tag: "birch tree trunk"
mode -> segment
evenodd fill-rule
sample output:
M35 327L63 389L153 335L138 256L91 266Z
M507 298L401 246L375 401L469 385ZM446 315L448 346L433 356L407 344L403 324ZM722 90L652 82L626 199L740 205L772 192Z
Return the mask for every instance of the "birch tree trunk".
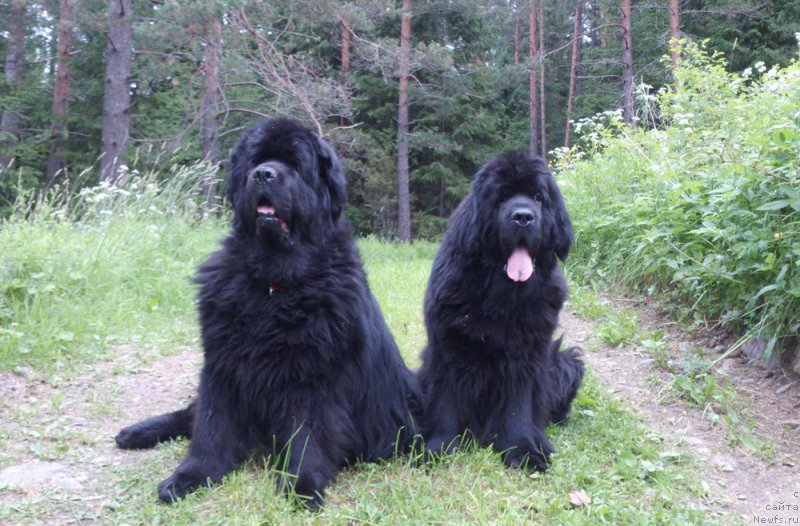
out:
M517 65L519 64L519 54L520 32L519 14L518 13L516 2L512 3L512 11L514 22L514 64Z
M202 125L202 151L204 160L214 163L219 161L218 131L219 127L218 117L219 101L221 90L219 72L219 54L222 43L222 29L220 19L216 17L206 23L206 32L205 47L203 53L203 75L204 83L201 103ZM207 211L213 207L216 197L216 177L214 171L209 171L202 187L202 194Z
M582 1L579 0L576 4L575 11L575 19L573 32L572 49L569 88L567 104L565 134L564 147L569 148L571 144L571 120L574 107L574 99L576 87L577 66L582 36Z
M674 92L678 93L678 80L676 74L678 68L679 58L678 51L676 47L679 39L680 15L680 9L679 0L669 0L669 9L670 47L671 63L674 83L673 88Z
M538 77L537 73L538 69L536 62L537 59L536 52L538 46L537 37L537 16L538 0L530 0L529 7L529 43L530 81L529 85L530 111L530 145L529 150L531 155L536 155L538 147L538 137L539 133L537 92L539 88L538 83Z

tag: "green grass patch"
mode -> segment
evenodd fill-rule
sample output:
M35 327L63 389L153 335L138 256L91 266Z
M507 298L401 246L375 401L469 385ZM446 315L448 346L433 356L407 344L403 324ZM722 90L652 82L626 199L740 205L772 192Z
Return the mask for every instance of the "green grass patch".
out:
M371 290L380 303L384 316L396 339L407 364L414 368L419 366L419 355L427 340L423 321L422 304L432 261L438 247L435 243L420 240L409 245L391 243L373 238L361 239L358 244L363 258Z
M129 185L127 190L99 186L65 198L56 193L42 199L18 203L16 213L0 224L0 357L0 370L26 365L36 368L58 368L71 361L93 360L117 343L164 347L195 342L198 334L193 307L195 291L190 282L198 265L215 249L226 228L221 220L207 219L200 221L193 196L204 165L177 171L169 182L160 184L152 177L143 176Z
M548 430L558 450L546 475L505 468L497 454L486 448L469 448L449 458L426 465L413 456L346 468L329 488L328 505L319 515L295 510L275 488L275 473L256 458L213 488L205 489L172 506L156 504L155 485L170 473L186 452L187 441L165 444L151 451L123 452L108 447L119 424L129 418L118 398L126 396L122 379L95 378L93 391L69 383L49 385L47 399L28 398L18 405L3 407L0 439L13 446L0 460L2 467L19 461L17 456L61 462L77 474L84 473L88 495L50 490L26 494L0 487L0 524L72 523L121 524L441 524L464 523L521 524L699 524L708 522L707 512L700 510L705 494L692 459L674 452L602 389L590 371L567 424ZM199 220L190 208L166 214L156 212L176 200L158 201L165 194L162 188L144 209L118 196L94 211L86 202L76 204L75 213L58 214L64 208L40 206L32 219L17 217L2 224L3 329L10 332L1 343L3 369L25 365L47 371L56 363L64 370L87 371L82 363L103 358L111 344L127 343L143 349L135 372L117 364L108 375L141 375L148 361L160 358L145 346L168 349L175 345L197 345L193 287L189 281L226 229L225 220ZM436 246L426 242L398 245L367 238L359 242L371 286L408 364L416 365L425 340L421 303ZM577 506L570 503L570 492L584 491L592 502Z

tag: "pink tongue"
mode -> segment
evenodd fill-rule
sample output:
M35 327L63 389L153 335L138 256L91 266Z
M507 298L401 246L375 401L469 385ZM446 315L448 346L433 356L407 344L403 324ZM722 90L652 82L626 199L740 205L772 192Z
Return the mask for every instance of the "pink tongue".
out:
M534 267L531 257L526 249L522 247L517 247L508 259L506 270L508 276L512 281L523 282L529 279L533 273Z
M274 214L275 212L274 208L270 206L266 205L259 205L257 208L257 212L260 214Z

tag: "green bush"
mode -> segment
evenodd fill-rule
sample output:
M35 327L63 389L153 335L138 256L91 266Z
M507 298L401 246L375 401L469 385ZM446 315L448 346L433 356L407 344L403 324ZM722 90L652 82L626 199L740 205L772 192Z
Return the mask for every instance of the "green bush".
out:
M769 336L768 355L782 339L797 335L800 324L800 148L800 65L795 61L786 68L766 70L759 64L739 75L726 72L722 57L709 55L696 46L687 45L679 71L679 93L662 91L657 98L658 120L666 125L649 130L618 127L608 115L584 125L583 147L559 153L555 168L576 228L576 244L571 261L573 276L598 277L666 296L681 316L698 321L721 323L730 328Z

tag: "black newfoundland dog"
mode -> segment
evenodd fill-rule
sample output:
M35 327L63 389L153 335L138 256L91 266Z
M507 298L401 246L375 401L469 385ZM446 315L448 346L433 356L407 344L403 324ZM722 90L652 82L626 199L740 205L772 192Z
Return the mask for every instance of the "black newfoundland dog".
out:
M583 365L574 348L559 351L560 341L551 340L568 291L556 259L565 260L572 242L572 226L556 182L541 159L513 152L492 159L475 176L471 192L454 212L433 265L425 300L425 319L429 344L423 352L420 379L425 393L424 432L428 452L449 452L467 435L483 445L492 444L508 464L544 471L554 450L544 431L549 422L563 421L583 378Z
M206 484L216 482L257 451L277 452L273 463L282 469L280 487L293 490L312 509L322 504L323 490L341 467L356 460L373 461L407 449L416 432L414 424L423 403L415 375L406 368L367 283L360 258L342 213L345 202L345 183L340 163L330 146L305 127L291 120L270 119L250 129L237 145L231 159L228 194L234 209L233 227L222 248L201 267L196 281L201 285L198 302L204 353L198 396L188 408L148 419L124 429L115 437L119 447L128 449L151 448L158 442L182 436L192 438L188 454L172 475L158 485L159 498L167 504Z

